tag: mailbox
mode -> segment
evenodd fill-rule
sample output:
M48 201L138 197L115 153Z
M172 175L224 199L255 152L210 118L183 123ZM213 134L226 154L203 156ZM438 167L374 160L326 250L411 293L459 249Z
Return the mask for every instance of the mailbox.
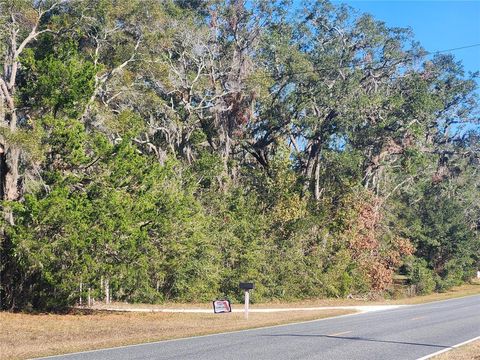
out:
M239 285L240 289L247 290L245 291L250 290L251 290L255 288L254 283L245 282L241 282Z

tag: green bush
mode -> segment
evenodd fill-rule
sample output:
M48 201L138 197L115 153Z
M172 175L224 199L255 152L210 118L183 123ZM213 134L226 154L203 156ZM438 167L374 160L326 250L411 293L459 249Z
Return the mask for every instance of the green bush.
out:
M432 270L427 267L427 262L422 259L416 259L411 268L409 276L411 284L416 286L416 290L417 294L428 294L434 291L436 287L436 278L435 274Z

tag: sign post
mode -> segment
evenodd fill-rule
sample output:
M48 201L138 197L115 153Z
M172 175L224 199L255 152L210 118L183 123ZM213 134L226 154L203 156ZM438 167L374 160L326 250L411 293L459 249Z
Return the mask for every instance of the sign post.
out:
M248 321L249 309L249 290L245 290L245 302L244 307L245 319L247 319Z
M249 307L249 291L253 289L254 289L254 283L240 283L239 285L240 289L244 290L244 311L245 319L247 319L248 321Z

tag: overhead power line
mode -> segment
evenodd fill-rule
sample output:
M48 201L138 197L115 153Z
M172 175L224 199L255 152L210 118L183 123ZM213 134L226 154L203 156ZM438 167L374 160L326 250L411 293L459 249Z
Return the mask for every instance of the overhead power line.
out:
M358 63L354 64L336 67L323 68L319 68L311 70L307 70L299 72L291 72L286 75L294 75L298 75L310 73L316 73L322 71L332 71L342 69L352 69L352 67L362 65L377 65L385 63L387 61L395 61L404 62L412 60L416 58L423 58L427 56L441 54L469 48L479 47L480 43L475 43L477 44L472 44L454 48L440 50L434 51L426 51L419 54L401 57L396 58L392 58L374 61L359 61Z
M447 52L451 52L455 51L469 48L478 47L480 46L480 43L475 43L477 44L473 44L459 47L443 50L436 51L429 53L429 55L441 53Z

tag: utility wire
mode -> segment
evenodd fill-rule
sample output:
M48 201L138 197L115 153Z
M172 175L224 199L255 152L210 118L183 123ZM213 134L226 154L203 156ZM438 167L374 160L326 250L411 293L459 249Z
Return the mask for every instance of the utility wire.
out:
M320 68L311 70L307 70L299 72L290 72L284 75L292 76L310 73L315 73L323 71L332 71L342 69L355 69L355 66L368 65L377 65L382 64L389 61L397 61L404 62L412 60L416 58L423 58L427 56L441 54L469 48L478 47L480 46L480 43L473 44L454 48L432 51L426 51L422 53L414 55L402 57L385 59L381 61L359 61L358 63L347 66L343 66L326 68ZM373 68L369 70L374 70Z
M447 52L451 52L464 49L476 47L480 46L480 43L476 43L476 44L467 45L465 46L459 47L443 50L435 51L428 54L435 54Z

